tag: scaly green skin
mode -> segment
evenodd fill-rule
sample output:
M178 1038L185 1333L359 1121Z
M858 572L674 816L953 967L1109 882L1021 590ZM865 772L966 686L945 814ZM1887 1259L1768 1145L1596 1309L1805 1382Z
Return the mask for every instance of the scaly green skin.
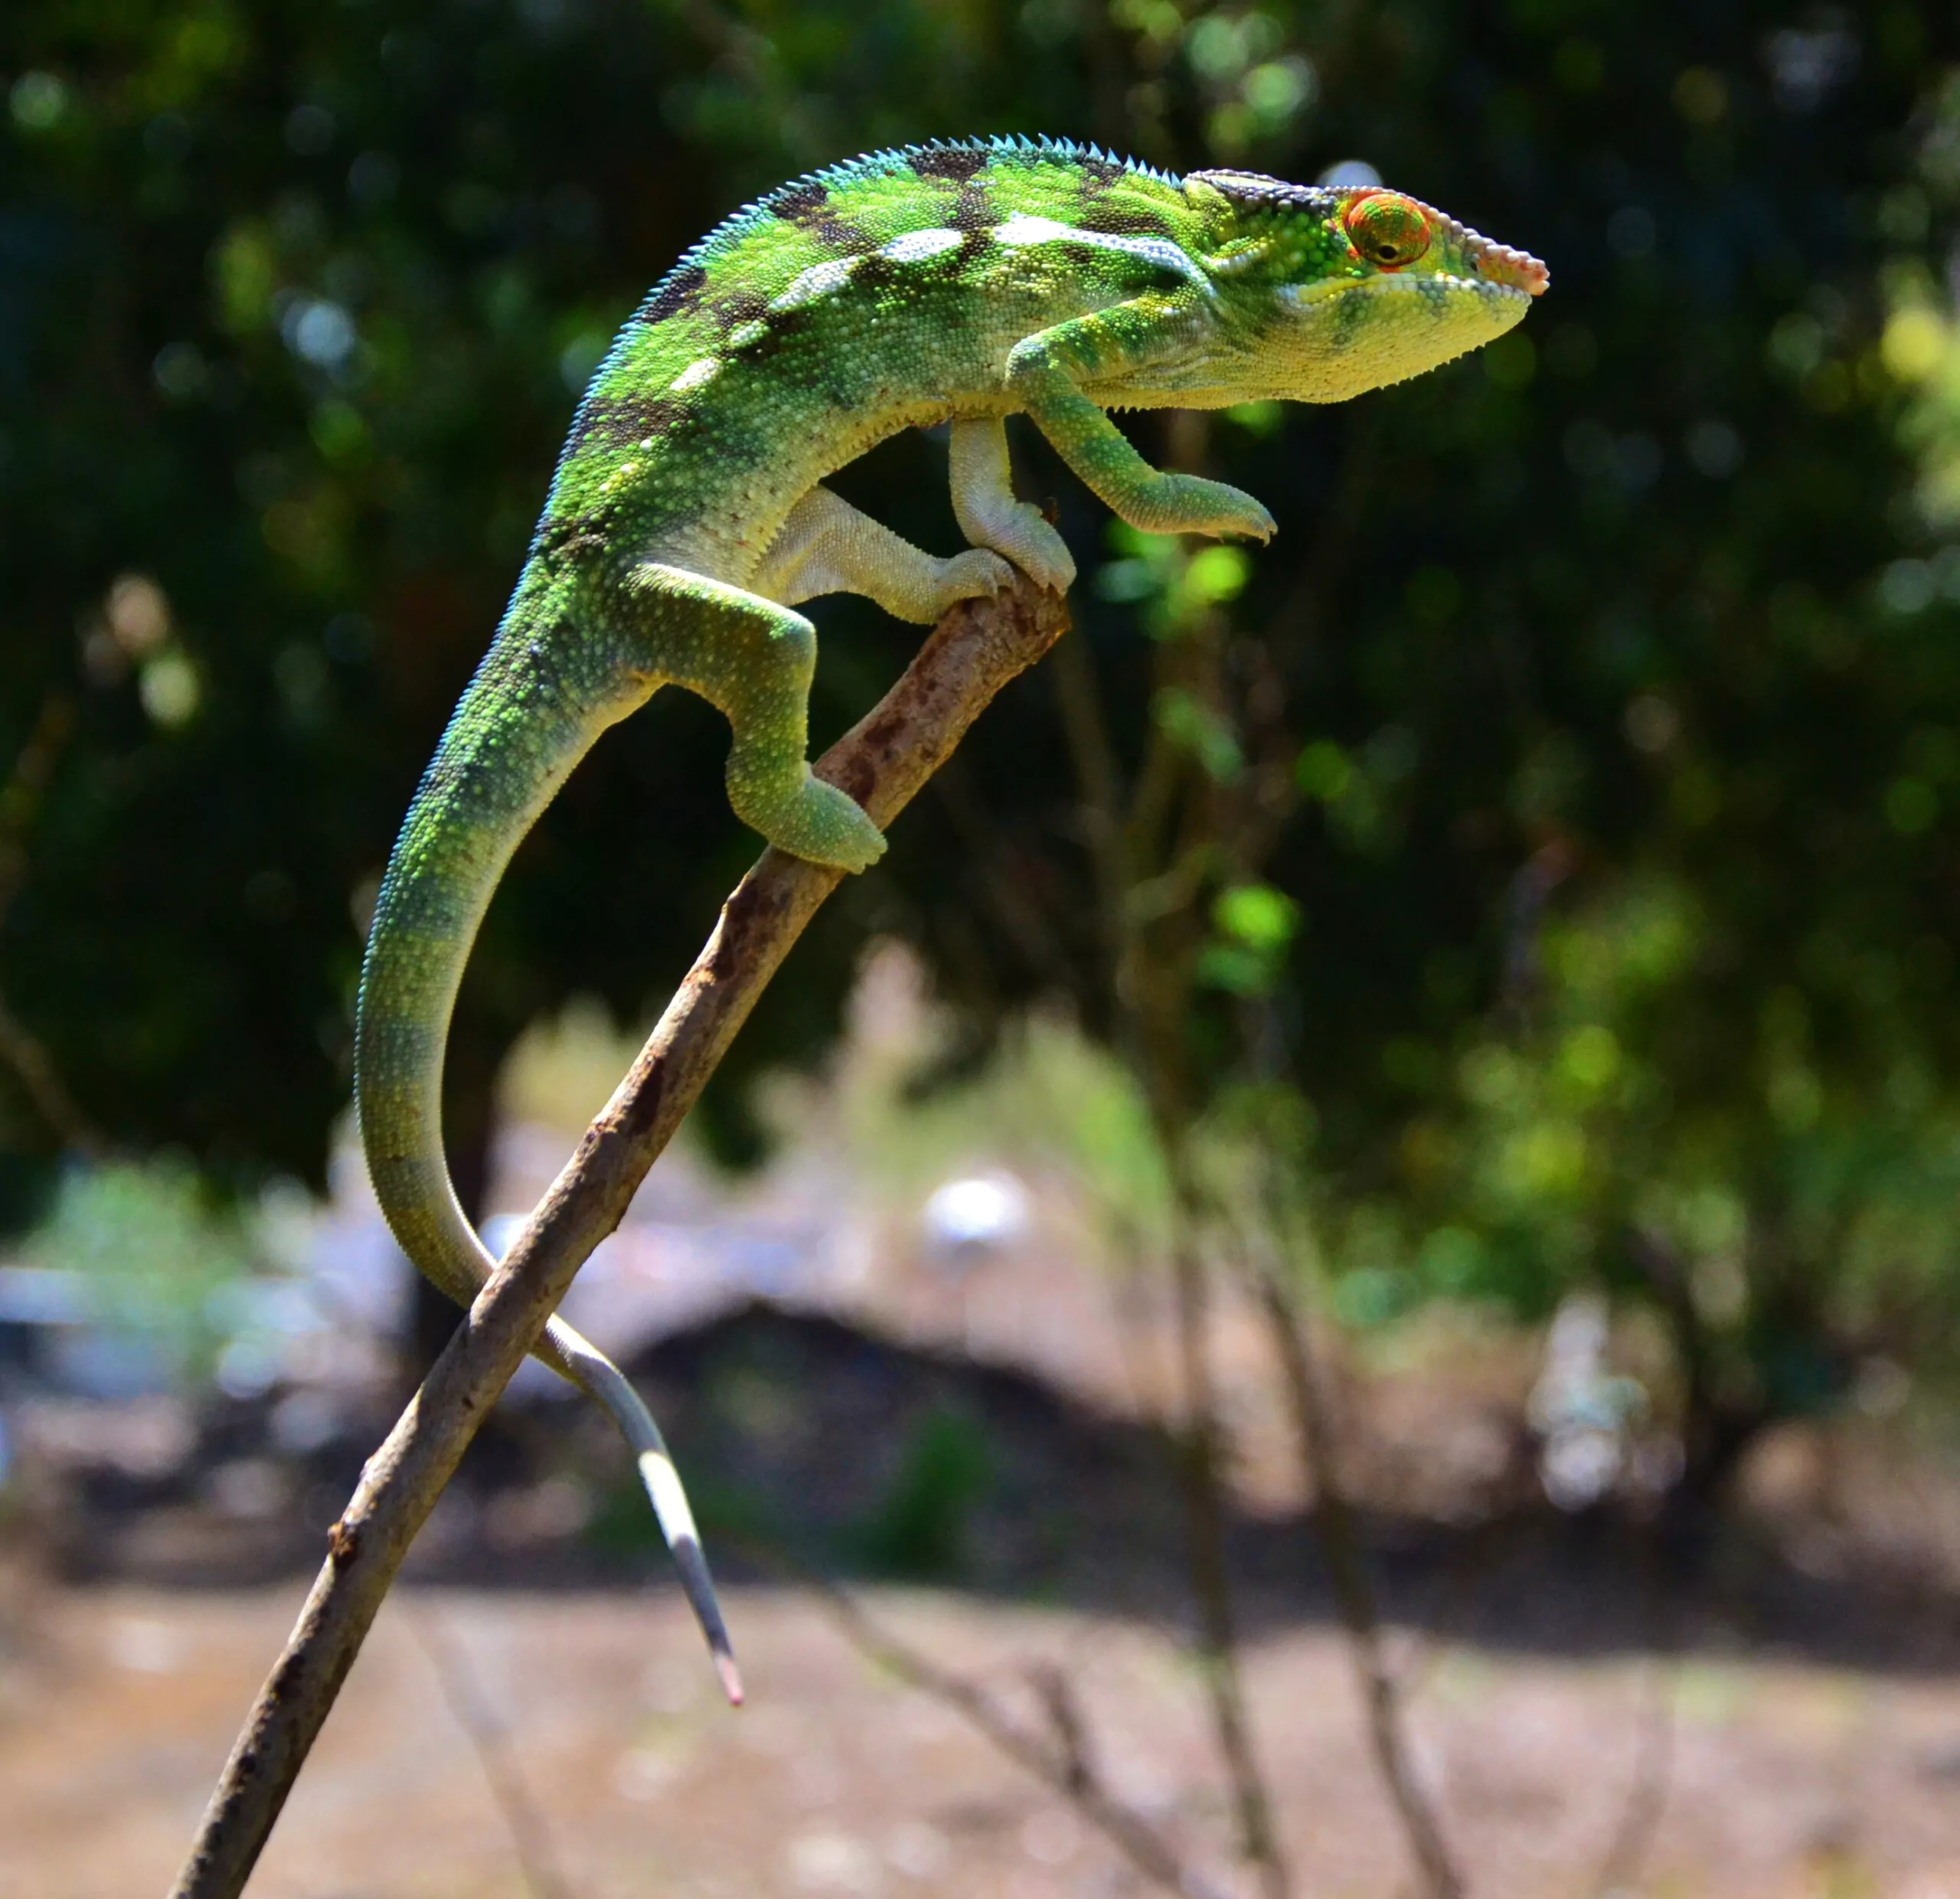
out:
M1112 408L1217 406L1264 397L1331 402L1428 369L1510 328L1545 285L1544 266L1394 194L1296 187L1243 173L1198 172L1181 180L1069 144L1008 140L931 146L868 156L787 185L727 221L680 262L623 329L580 405L516 595L415 796L383 884L367 950L357 1046L363 1141L380 1201L409 1257L452 1297L468 1304L492 1263L455 1201L440 1146L442 1053L461 969L484 910L516 844L599 734L668 682L690 687L724 711L733 731L727 785L735 811L783 850L855 871L877 858L884 840L848 796L811 778L804 760L815 632L791 604L830 590L864 592L902 618L926 624L957 599L998 591L1017 566L1045 587L1066 587L1074 564L1052 528L1011 492L1003 418L1025 412L1083 481L1123 519L1145 531L1268 537L1273 521L1255 498L1223 483L1152 469L1107 418ZM819 485L823 477L903 427L950 421L953 503L969 550L939 561L903 541ZM657 1433L616 1370L557 1320L538 1355L606 1403L639 1451L669 1531L692 1539Z

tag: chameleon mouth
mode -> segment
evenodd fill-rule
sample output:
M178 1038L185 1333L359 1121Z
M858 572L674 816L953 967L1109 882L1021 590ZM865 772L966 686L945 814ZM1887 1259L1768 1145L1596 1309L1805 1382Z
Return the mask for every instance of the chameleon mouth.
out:
M1469 278L1446 273L1383 274L1366 278L1337 279L1312 284L1283 286L1279 295L1298 310L1356 293L1372 296L1400 294L1439 298L1461 293L1503 303L1527 302L1542 293L1548 278L1536 259L1527 259L1540 273L1536 289L1526 282L1507 280L1492 273Z

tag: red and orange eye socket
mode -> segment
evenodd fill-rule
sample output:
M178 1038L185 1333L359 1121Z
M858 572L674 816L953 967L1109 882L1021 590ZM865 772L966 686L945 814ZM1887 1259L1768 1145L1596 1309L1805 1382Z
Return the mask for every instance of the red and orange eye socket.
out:
M1421 206L1393 192L1377 191L1357 198L1344 213L1344 226L1349 240L1361 257L1383 270L1399 269L1419 259L1427 249L1431 238L1428 219Z

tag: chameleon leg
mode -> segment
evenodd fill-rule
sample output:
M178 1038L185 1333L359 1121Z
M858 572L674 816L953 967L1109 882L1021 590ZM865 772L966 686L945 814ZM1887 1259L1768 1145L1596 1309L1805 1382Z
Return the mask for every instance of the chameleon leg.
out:
M858 871L876 861L886 848L884 835L849 795L813 777L806 761L808 703L816 657L815 630L804 616L749 590L673 567L649 562L635 568L613 611L648 673L696 692L720 710L730 721L733 740L725 773L729 799L736 814L783 851L818 863Z
M751 581L752 591L787 606L838 590L866 595L899 619L917 624L932 624L957 600L997 593L1013 577L1005 561L978 545L946 560L931 556L819 485L792 508Z
M1192 532L1267 539L1276 525L1265 506L1242 489L1194 476L1159 471L1147 463L1081 385L1116 384L1158 363L1192 353L1196 314L1173 299L1141 299L1067 322L1022 340L1008 355L1006 380L1024 409L1075 472L1119 518L1142 531L1160 533Z
M1037 507L1014 497L1005 425L998 416L957 420L952 424L949 456L952 499L958 524L971 543L1004 555L1040 586L1051 591L1063 593L1076 578L1076 564L1065 543Z

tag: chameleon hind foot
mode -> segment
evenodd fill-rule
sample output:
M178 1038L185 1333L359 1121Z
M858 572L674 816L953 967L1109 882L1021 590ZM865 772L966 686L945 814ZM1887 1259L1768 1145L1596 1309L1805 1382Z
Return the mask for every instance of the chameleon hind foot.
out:
M624 607L622 631L628 652L646 674L695 691L724 713L733 734L725 779L735 814L779 849L811 861L851 871L868 868L886 849L884 835L848 793L814 778L807 762L808 698L816 661L816 631L805 616L752 590L664 564L648 562L637 567L615 607Z
M801 764L801 783L785 788L774 768L758 773L745 773L738 757L730 757L727 780L730 802L737 815L781 851L812 862L854 872L864 871L884 855L887 841L862 808L844 791L814 777L807 764Z

